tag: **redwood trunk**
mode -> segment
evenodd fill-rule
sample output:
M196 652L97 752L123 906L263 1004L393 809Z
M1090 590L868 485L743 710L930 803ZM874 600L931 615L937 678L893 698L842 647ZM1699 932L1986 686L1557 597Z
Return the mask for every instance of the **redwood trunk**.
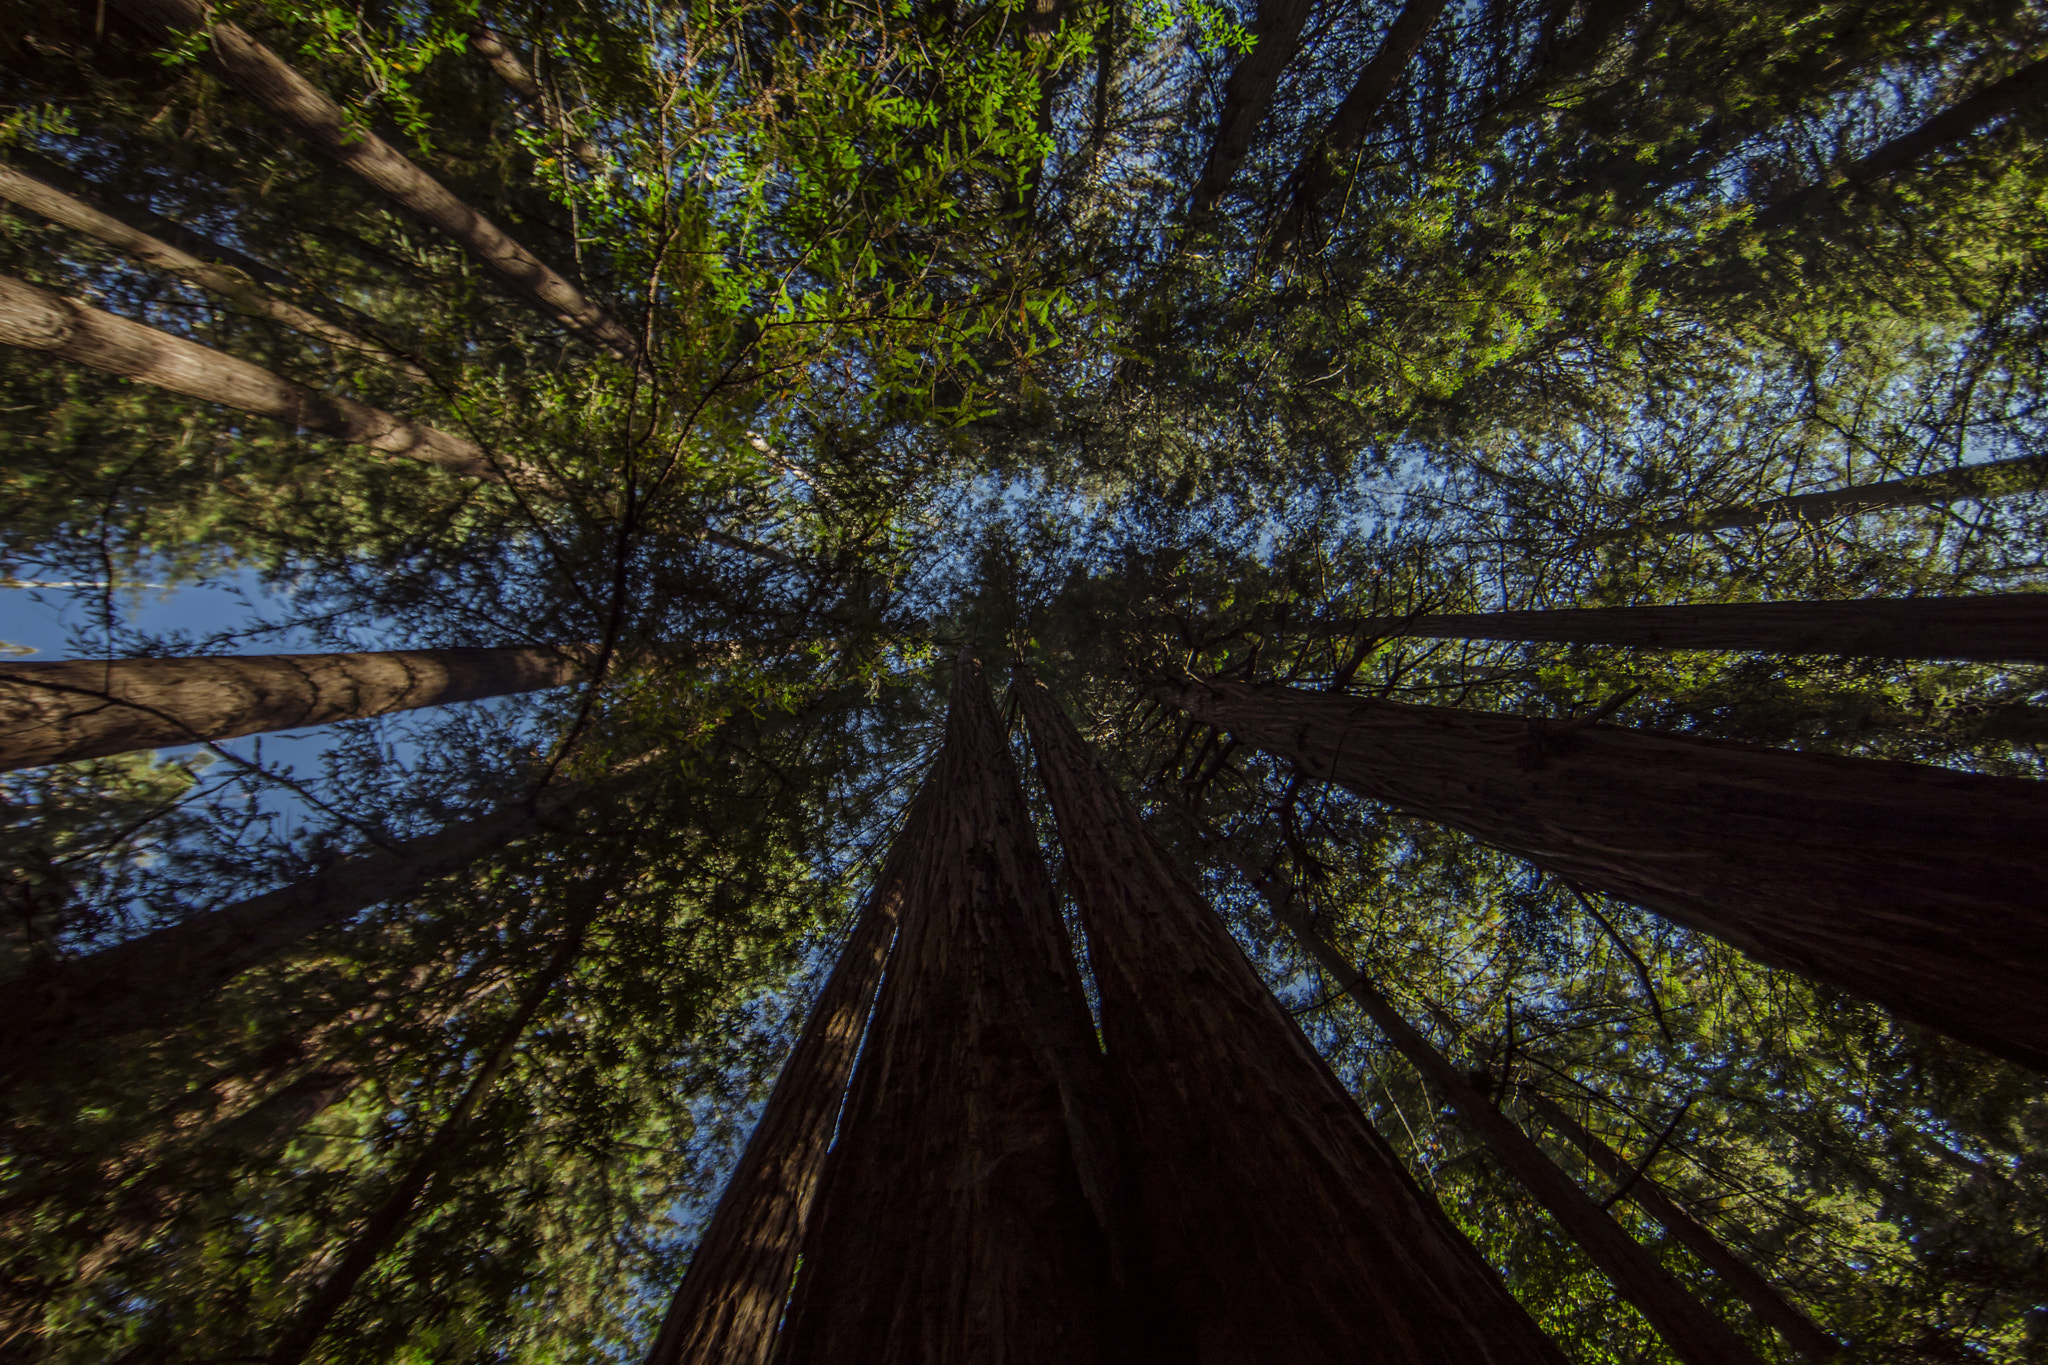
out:
M0 342L35 350L186 395L265 416L391 454L422 460L474 477L501 482L505 477L476 443L342 397L322 394L284 379L243 360L37 288L13 277L0 276Z
M1282 73L1298 47L1301 31L1313 7L1312 0L1261 0L1251 30L1256 44L1235 63L1225 88L1223 105L1206 163L1190 202L1196 216L1208 213L1227 190L1269 108Z
M858 921L785 1064L745 1150L705 1228L647 1358L647 1365L765 1365L795 1272L802 1237L897 922L905 846L922 828L922 792L876 879Z
M1138 1218L1147 1235L1152 1269L1193 1335L1180 1357L1198 1362L1403 1363L1563 1361L1490 1268L1415 1182L1281 1008L1223 925L1155 841L1043 688L1020 668L1016 684L1066 853L1070 882L1087 931L1107 1052L1124 1104Z
M259 656L0 663L0 771L139 750L211 741L563 686L580 680L581 669L558 651L536 647Z
M1548 610L1369 618L1357 624L1366 631L1397 636L1502 640L1773 653L2048 663L2048 593L1833 601L1808 601Z
M1879 760L1795 752L1597 725L1577 725L1212 679L1158 678L1152 694L1319 779L1513 851L1579 886L1629 901L1730 942L1759 959L1878 1002L1901 1015L2035 1069L2048 1070L2048 914L2039 891L2048 875L2048 797L2041 783Z
M1519 1091L1532 1108L1620 1184L1626 1196L1659 1222L1674 1239L1696 1255L1750 1305L1760 1320L1774 1328L1791 1347L1813 1360L1820 1361L1842 1350L1842 1343L1817 1326L1807 1315L1784 1298L1780 1291L1710 1231L1686 1213L1654 1183L1551 1099L1525 1086Z
M116 9L151 31L179 40L198 32L201 57L230 84L281 119L299 135L352 171L398 206L462 245L532 307L598 348L625 359L636 359L639 350L631 334L570 283L482 214L471 208L234 23L211 21L205 0L112 0Z
M1758 1358L1723 1321L1707 1310L1644 1248L1396 1010L1364 973L1318 933L1294 903L1291 891L1237 858L1228 845L1197 825L1196 833L1243 872L1290 935L1354 1001L1396 1048L1453 1106L1502 1167L1540 1205L1626 1299L1637 1308L1678 1359L1690 1365L1760 1365Z
M1083 1187L1087 1116L1069 1113L1071 1097L1094 1091L1094 1078L1059 1073L1101 1067L1083 995L1007 744L974 656L964 651L955 678L946 742L930 780L926 818L903 835L901 926L803 1250L802 1265L775 1352L778 1365L1088 1364L1114 1355L1109 1241Z

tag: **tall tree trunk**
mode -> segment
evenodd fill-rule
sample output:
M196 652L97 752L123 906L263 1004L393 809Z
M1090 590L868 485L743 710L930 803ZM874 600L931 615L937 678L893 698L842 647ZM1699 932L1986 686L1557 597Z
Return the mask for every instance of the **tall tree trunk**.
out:
M2048 663L2048 593L1830 601L1806 601L1546 610L1367 618L1355 624L1361 630L1393 636L1503 640L1798 654Z
M363 1225L340 1260L293 1317L268 1358L269 1365L300 1365L360 1282L403 1231L442 1168L463 1142L469 1122L513 1057L517 1044L551 993L580 956L591 920L603 902L603 894L593 894L589 905L579 909L561 944L528 988L513 1015L482 1058L458 1102Z
M1525 1085L1518 1090L1525 1102L1621 1185L1622 1193L1659 1222L1674 1239L1693 1253L1751 1306L1757 1317L1777 1331L1793 1349L1813 1360L1821 1361L1840 1351L1843 1345L1784 1297L1778 1289L1709 1230L1683 1210L1650 1179L1590 1131L1555 1101Z
M507 474L474 442L342 397L323 394L281 378L249 362L40 289L10 276L0 276L0 342L38 351L189 396L273 418L383 452L424 461L488 481L504 482Z
M637 363L640 351L632 335L572 284L479 212L468 206L236 24L212 21L205 0L112 0L112 7L150 31L179 41L199 33L197 49L203 60L233 86L277 116L303 138L362 178L395 204L462 245L530 306L603 351Z
M1759 1359L1722 1320L1710 1312L1600 1205L1398 1012L1361 969L1319 934L1295 901L1292 889L1242 858L1227 841L1176 805L1204 845L1244 874L1294 940L1350 997L1396 1048L1460 1114L1506 1172L1517 1181L1613 1284L1621 1296L1636 1307L1678 1359L1690 1365L1759 1365Z
M1073 1097L1097 1089L1090 1077L1060 1074L1102 1067L1084 999L1016 772L977 661L964 650L957 668L944 747L928 783L923 821L903 833L901 926L803 1248L801 1268L774 1354L778 1365L946 1365L950 1362L1093 1362L1117 1356L1109 1240L1086 1192L1090 1116L1072 1113Z
M0 162L0 197L122 252L170 276L226 298L248 312L339 347L371 355L419 382L426 382L426 373L388 348L272 295L255 285L176 246L133 227L46 182Z
M910 840L923 831L927 787L922 789L879 872L855 926L771 1092L770 1098L705 1229L646 1359L646 1365L765 1365L794 1278L801 1241L898 919L902 871Z
M555 105L505 37L478 18L470 22L471 43L504 84L520 102L530 107L562 140L562 144L588 169L600 173L607 167L603 156L593 144L579 133Z
M1298 48L1301 31L1313 7L1313 0L1260 0L1251 31L1255 45L1238 59L1225 86L1223 105L1205 164L1191 199L1191 212L1198 217L1209 214L1227 190L1248 153L1257 130L1265 118L1282 73Z
M1961 499L1990 499L2048 488L2048 456L2031 456L1964 466L1959 468L1832 490L1770 499L1746 506L1712 509L1660 522L1629 526L1582 536L1575 548L1616 542L1640 535L1665 535L1748 528L1788 521L1819 521L1896 507L1919 506Z
M1832 177L1793 193L1763 208L1752 221L1759 228L1774 228L1797 219L1824 205L1838 193L1881 179L1975 133L1982 126L2039 100L2048 90L2048 58L2033 62L1937 113L1913 129L1886 142L1847 167L1838 178Z
M1493 1271L1415 1182L1273 997L1230 934L1156 842L1042 686L1020 667L1015 683L1066 853L1069 879L1086 929L1109 1062L1123 1098L1137 1204L1153 1268L1193 1336L1180 1358L1200 1361L1377 1362L1561 1362L1563 1358L1528 1318Z
M1332 116L1320 140L1306 151L1289 180L1289 200L1270 250L1282 253L1292 245L1323 200L1339 182L1349 180L1348 168L1402 76L1445 7L1447 0L1408 0L1393 21L1375 53Z
M1575 722L1560 723L1214 679L1156 676L1150 694L1315 777L1507 849L1581 887L1615 896L1714 935L1769 963L1878 1002L1901 1015L2036 1069L2048 1068L2048 914L2039 892L2048 871L2048 788L2037 782L1879 760L1795 752Z
M557 687L580 681L584 671L562 650L538 648L454 649L360 653L0 663L0 771L146 749L217 740Z

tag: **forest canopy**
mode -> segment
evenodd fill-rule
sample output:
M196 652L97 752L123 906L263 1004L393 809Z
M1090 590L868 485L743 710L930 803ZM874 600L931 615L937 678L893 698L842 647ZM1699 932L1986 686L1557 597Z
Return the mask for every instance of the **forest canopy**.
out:
M2013 1365L2048 1354L2048 609L2048 8L2015 0L1375 0L913 0L0 2L0 633L62 617L63 644L0 656L0 1361L681 1362L666 1315L774 1087L877 933L863 913L938 844L930 808L1015 765L1036 896L1102 1031L1128 963L1097 917L1128 841L1192 889L1389 1151L1549 1341L1574 1363L1787 1360ZM164 601L237 603L168 627Z

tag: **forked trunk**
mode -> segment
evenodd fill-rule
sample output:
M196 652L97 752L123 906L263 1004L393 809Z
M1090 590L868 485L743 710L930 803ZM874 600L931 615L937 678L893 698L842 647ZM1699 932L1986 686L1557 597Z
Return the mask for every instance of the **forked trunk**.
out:
M946 1365L1006 1361L1029 1365L1085 1365L1128 1355L1115 1338L1111 1253L1075 1150L1092 1140L1087 1116L1069 1112L1075 1097L1095 1092L1094 1078L1060 1073L1101 1067L1087 1009L1017 776L977 662L964 651L956 674L946 738L917 825L903 832L901 926L803 1248L801 1267L774 1355L778 1365Z
M1123 1099L1137 1209L1153 1270L1191 1336L1175 1359L1320 1365L1370 1358L1385 1365L1563 1361L1479 1254L1419 1187L1276 1001L1225 927L1157 843L1043 688L1020 667L1016 685L1067 856L1068 876L1086 928L1109 1061Z
M147 749L211 741L563 686L580 680L583 670L560 650L533 648L396 651L364 653L0 663L0 771Z
M2048 1068L2048 912L2039 892L2048 876L2048 803L2041 783L1889 761L1788 751L1591 724L1559 723L1213 679L1160 677L1149 685L1150 694L1318 779L1512 851L1584 889L1615 896L1719 937L1765 962L1794 970L2039 1071Z

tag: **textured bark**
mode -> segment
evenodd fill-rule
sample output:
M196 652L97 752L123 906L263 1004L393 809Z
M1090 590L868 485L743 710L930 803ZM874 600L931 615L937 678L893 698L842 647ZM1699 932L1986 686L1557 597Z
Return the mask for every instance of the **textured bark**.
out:
M604 158L589 140L581 136L551 103L540 84L504 37L477 19L470 27L472 44L516 98L530 107L560 135L571 154L593 172L605 169Z
M2048 1068L2048 913L2039 891L2048 870L2048 788L2037 782L1886 761L1788 751L1597 725L1560 723L1212 679L1159 677L1151 694L1316 778L1510 850L1583 888L1610 894L1720 938L1760 959L1879 1003L1901 1015L2036 1069Z
M541 690L580 681L582 669L559 650L508 648L53 662L0 662L0 770L310 726L424 707Z
M13 277L0 276L0 342L38 351L192 397L273 418L387 453L425 461L477 478L499 482L505 477L476 443L343 397L323 394L284 379L246 361L37 288Z
M1248 152L1254 137L1267 112L1284 69L1298 48L1302 28L1313 7L1313 0L1260 0L1257 15L1250 27L1255 45L1237 61L1225 86L1223 105L1203 171L1191 197L1191 211L1198 216L1209 213L1225 193Z
M1637 535L1662 535L1755 527L1788 521L1816 521L1896 507L1928 505L1959 499L1989 499L2048 488L2048 456L2032 456L1965 466L1955 469L1827 491L1771 499L1746 506L1708 510L1694 515L1596 533L1581 539L1580 547L1624 540Z
M801 1241L896 925L905 845L922 830L922 791L878 874L857 923L784 1066L746 1148L708 1223L647 1357L647 1365L765 1365L795 1272Z
M1066 853L1069 880L1087 931L1109 1061L1124 1102L1138 1216L1149 1240L1148 1260L1192 1337L1174 1358L1204 1362L1450 1362L1563 1361L1492 1270L1416 1183L1272 996L1228 931L1166 855L1041 686L1020 668L1016 685Z
M0 197L124 253L168 275L228 299L250 313L343 348L373 355L422 383L426 374L380 344L269 294L257 286L170 243L128 225L48 183L11 166L0 164Z
M1974 597L1929 597L1545 610L1369 618L1355 623L1360 630L1396 636L1501 640L1798 654L2048 663L2048 594L2003 594Z
M639 355L633 336L572 284L479 212L467 205L235 24L211 21L205 0L112 0L112 7L153 32L179 40L196 32L204 34L198 49L206 63L239 91L269 110L302 137L349 169L401 208L462 245L529 305L596 347L627 360Z
M1026 1365L1082 1365L1115 1357L1110 1248L1083 1184L1091 1124L1072 1110L1075 1097L1097 1090L1092 1076L1060 1074L1102 1067L1081 988L1012 761L977 662L964 652L956 674L945 746L929 781L925 821L903 835L901 926L803 1248L802 1266L774 1354L779 1365L944 1365L1003 1361Z
M1827 203L1835 194L1879 180L1969 136L1987 123L2039 101L2048 91L2048 58L2031 63L1938 113L1915 128L1888 141L1853 163L1837 178L1802 189L1762 209L1753 220L1758 228L1773 228L1795 220Z
M1621 1183L1624 1195L1658 1221L1674 1239L1696 1255L1754 1310L1758 1318L1776 1330L1791 1347L1812 1360L1820 1361L1842 1350L1842 1344L1786 1299L1778 1289L1710 1231L1684 1211L1651 1180L1548 1097L1525 1086L1519 1090L1524 1100L1604 1171Z
M1348 166L1371 130L1387 100L1445 7L1448 0L1409 0L1394 19L1377 50L1334 113L1319 142L1307 151L1291 177L1290 205L1278 231L1273 250L1286 250L1322 201L1342 179L1348 180Z
M1290 889L1237 856L1228 843L1197 824L1194 829L1207 847L1237 867L1263 897L1276 920L1373 1022L1396 1048L1458 1112L1499 1163L1545 1211L1651 1325L1676 1357L1689 1365L1758 1365L1758 1358L1726 1324L1700 1304L1661 1264L1655 1255L1637 1241L1394 1008L1368 977L1320 934L1296 905Z

